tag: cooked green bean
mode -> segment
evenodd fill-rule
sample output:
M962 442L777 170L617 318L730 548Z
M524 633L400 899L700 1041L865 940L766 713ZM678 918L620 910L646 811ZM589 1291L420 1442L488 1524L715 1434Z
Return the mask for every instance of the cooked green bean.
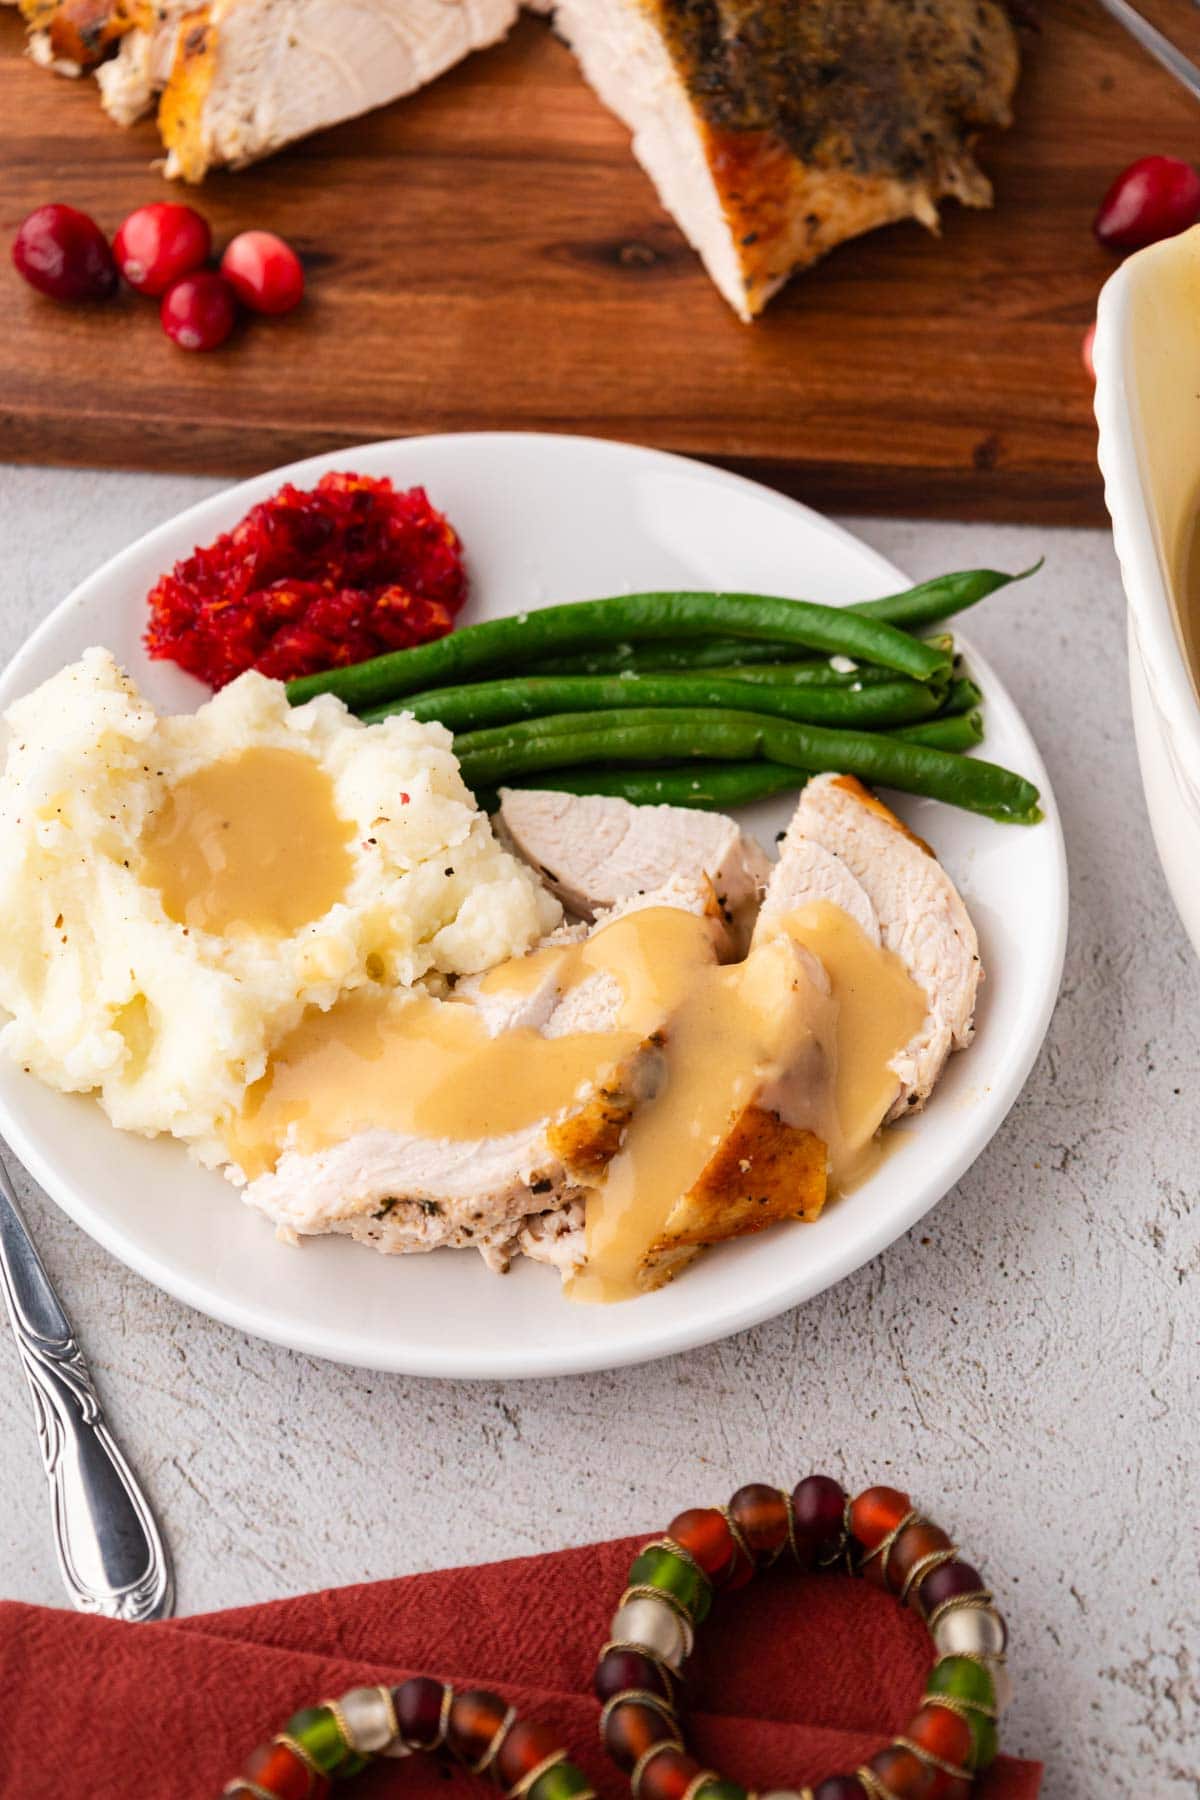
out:
M847 670L835 669L827 658L816 662L783 662L754 665L735 664L706 671L711 677L761 685L795 686L854 691L866 687L909 679L898 677L893 671L869 664L857 665ZM945 692L946 684L943 676L928 684Z
M638 763L702 758L724 761L762 759L815 772L839 770L901 790L936 798L999 820L1032 824L1041 818L1036 788L1024 778L990 763L884 735L802 725L741 711L682 709L633 709L619 713L568 714L514 724L460 736L455 746L467 785L493 786L513 775L583 764Z
M633 670L638 672L683 671L713 668L732 663L768 663L795 657L795 644L767 640L755 641L726 636L703 639L628 641L601 646L575 654L541 658L524 672L531 674L607 674ZM828 667L828 658L812 658L814 666Z
M918 725L896 728L891 734L908 742L948 751L962 752L972 748L984 739L982 715L977 709L952 715L943 715Z
M702 810L726 810L786 791L797 792L808 778L803 771L763 761L743 763L700 763L690 767L551 770L529 779L517 777L509 786L533 786L571 793L615 795L638 805L666 804Z
M1035 564L1016 574L984 569L963 571L941 576L899 593L876 600L854 603L848 610L913 630L936 623L972 606L1000 588L1029 578L1041 569L1045 559L1040 557Z
M549 607L471 626L431 642L290 682L288 696L296 705L320 693L333 692L357 712L458 679L512 668L527 668L543 654L632 639L727 636L757 640L787 641L795 646L870 661L923 681L949 673L950 660L942 651L881 620L860 616L847 609L755 595L687 592L641 594Z
M520 672L531 676L597 674L721 671L732 676L735 669L746 679L777 679L822 685L849 685L857 679L893 679L894 671L863 662L850 669L836 669L828 656L812 655L798 659L794 644L723 637L704 639L657 640L612 644L574 655L543 658ZM925 642L952 655L955 641L949 632L928 636Z
M983 695L977 685L969 677L956 677L945 691L939 711L939 716L945 717L973 710L982 703Z
M851 726L866 730L888 728L930 718L940 710L944 691L901 677L857 691L839 687L799 687L677 675L630 675L511 678L430 691L363 714L365 722L373 723L392 712L409 711L420 721L437 720L455 732L471 732L512 721L569 713L635 707L688 707L738 709L810 723Z
M516 776L508 786L530 786L574 793L593 793L620 796L635 804L668 804L705 810L724 810L771 796L782 791L798 791L806 779L805 772L764 761L743 763L702 763L681 767L624 768L611 770L589 768L545 771L529 776ZM896 731L893 735L909 742L950 751L965 751L983 740L982 716L974 711ZM497 796L480 794L480 803L494 812Z

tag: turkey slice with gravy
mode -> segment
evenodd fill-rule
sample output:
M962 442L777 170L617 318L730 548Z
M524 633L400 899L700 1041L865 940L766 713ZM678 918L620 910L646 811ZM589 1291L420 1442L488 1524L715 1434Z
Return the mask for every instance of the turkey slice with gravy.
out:
M822 774L807 783L780 849L780 857L766 894L757 932L760 936L777 919L812 901L833 901L900 962L925 998L925 1013L911 1039L891 1061L897 1090L885 1113L889 1120L920 1108L928 1098L950 1053L970 1044L982 968L976 932L959 893L931 849L853 776Z
M588 943L572 932L558 933L540 950L463 984L462 998L417 1000L391 1018L374 996L308 1020L276 1052L271 1068L228 1136L234 1165L250 1178L243 1197L291 1236L343 1232L388 1253L474 1245L495 1267L505 1267L523 1232L532 1232L527 1248L552 1242L545 1229L531 1231L540 1215L575 1204L615 1151L626 1121L657 1080L660 1058L654 1039L670 997L660 1002L639 963L639 945L627 927L624 943L609 939L602 954L588 958ZM592 940L635 913L682 914L679 950L698 963L715 962L726 935L706 883L677 879L600 922ZM406 1106L384 1091L366 1091L395 1024L397 1069L426 1069L439 1049L451 1085L438 1085L436 1068L424 1119L405 1119ZM319 1144L306 1138L307 1093L349 1064L353 1087L335 1090ZM482 1079L560 1101L540 1116L522 1117L524 1097L477 1092ZM476 1133L462 1127L472 1105L502 1128ZM641 990L626 1009L627 991L614 973L624 958ZM504 1054L489 1071L489 1045Z
M755 909L765 858L731 819L523 790L503 795L509 837L575 910L596 914L593 926L565 926L531 955L462 981L451 998L422 997L395 1012L370 995L306 1023L282 1046L229 1138L230 1154L249 1179L244 1197L291 1236L341 1232L389 1253L471 1245L500 1270L518 1253L556 1266L576 1299L620 1299L661 1284L707 1245L822 1211L828 1187L849 1187L869 1168L879 1126L924 1102L950 1050L968 1042L980 969L975 934L960 897L930 851L853 778L824 775L806 785L767 883L748 952L740 962L730 915Z

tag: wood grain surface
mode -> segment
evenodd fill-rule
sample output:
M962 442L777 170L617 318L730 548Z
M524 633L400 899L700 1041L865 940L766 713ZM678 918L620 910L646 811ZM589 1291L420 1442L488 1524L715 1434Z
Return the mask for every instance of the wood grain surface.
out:
M1015 129L984 144L982 159L996 180L997 210L977 215L948 205L941 239L904 224L846 246L793 284L755 327L740 325L717 295L630 154L626 133L587 90L568 51L535 19L417 97L322 135L246 172L213 176L198 195L220 242L247 225L272 226L299 246L310 270L310 300L287 321L249 323L221 353L182 354L160 334L154 305L127 293L111 307L66 310L34 295L3 259L0 346L0 458L236 474L375 437L482 427L573 431L636 440L722 462L827 508L1092 523L1103 517L1088 386L1078 348L1112 259L1091 239L1090 216L1111 175L1139 154L1200 152L1197 106L1089 0L1043 0L1040 33L1027 34ZM19 24L6 7L0 23L0 226L6 239L31 207L55 198L89 209L111 231L134 205L176 193L151 166L158 144L151 124L123 132L102 115L93 83L56 80L22 57ZM1154 15L1196 53L1200 14L1183 0L1160 0Z

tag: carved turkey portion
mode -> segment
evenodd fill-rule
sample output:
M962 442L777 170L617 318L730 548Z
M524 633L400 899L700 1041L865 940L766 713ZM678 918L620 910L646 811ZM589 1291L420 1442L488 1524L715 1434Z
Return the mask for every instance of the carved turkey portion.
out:
M972 149L980 130L1008 125L1019 65L1016 35L1003 0L556 0L535 0L575 51L586 80L632 132L632 150L727 301L744 320L754 318L790 276L850 237L907 217L936 230L941 199L986 207L992 192ZM72 74L95 65L107 110L125 125L157 103L169 174L195 182L216 166L242 166L313 132L416 91L475 50L505 36L518 15L520 0L97 0L22 0L35 58Z
M974 207L990 205L991 187L971 154L974 137L982 127L1008 125L1018 70L1016 34L1001 0L602 0L561 0L555 16L595 90L632 130L634 151L725 298L744 319L756 315L793 272L816 261L839 242L908 216L936 230L938 202L948 195Z

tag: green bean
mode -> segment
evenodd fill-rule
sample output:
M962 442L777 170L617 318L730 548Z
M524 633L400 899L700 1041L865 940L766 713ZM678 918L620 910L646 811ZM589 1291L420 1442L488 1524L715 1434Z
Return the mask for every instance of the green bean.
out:
M909 742L947 751L962 752L972 748L984 739L982 715L977 709L948 716L944 715L914 726L896 728L891 735Z
M936 623L972 606L1000 588L1029 578L1042 568L1045 559L1040 557L1035 564L1015 575L987 569L964 571L941 576L899 593L876 600L855 603L848 609L862 616L883 620L912 631Z
M460 736L455 746L467 785L494 785L511 776L551 768L704 758L722 761L762 759L815 772L839 770L901 790L940 799L999 820L1031 824L1041 818L1036 788L1022 777L990 763L915 744L885 735L806 726L741 711L681 709L634 709L620 713L567 714Z
M533 676L556 674L615 674L630 671L641 673L719 671L732 675L735 669L744 679L780 679L822 685L847 685L858 679L893 679L894 671L862 663L847 671L834 668L829 656L796 657L795 646L789 643L719 637L704 639L656 640L608 645L574 655L544 658L519 672ZM954 650L953 636L945 633L929 636L925 641L950 655Z
M535 786L568 793L616 795L638 805L666 804L696 809L723 811L786 791L797 792L808 778L803 771L762 761L742 763L700 764L682 768L631 768L607 771L588 769L551 770L529 779L515 778L511 786Z
M909 678L897 677L893 671L873 665L859 665L844 671L833 668L827 658L817 662L785 662L746 666L739 664L707 671L712 677L754 684L856 691L865 687L888 684ZM944 677L930 684L945 691Z
M966 677L956 677L945 691L939 711L939 716L945 717L974 710L982 703L983 697L981 690L972 680Z
M755 641L730 637L703 639L628 641L597 647L590 651L538 659L537 664L528 668L528 674L607 674L633 670L638 672L683 671L712 668L732 663L769 663L795 656L795 644L767 640ZM828 667L828 658L813 658L814 666Z
M923 681L949 673L949 657L884 621L861 617L845 609L771 597L692 592L638 594L550 607L467 627L432 642L294 681L288 684L288 697L295 705L325 691L338 695L358 712L455 679L529 665L541 655L629 639L727 635L755 640L785 640L796 646L873 662Z
M812 723L881 730L931 717L941 709L942 691L901 677L857 691L841 688L757 684L704 677L630 675L513 678L430 691L363 714L365 722L374 723L391 712L409 711L420 721L437 720L453 731L475 731L511 721L569 713L632 707L688 707L737 709Z

